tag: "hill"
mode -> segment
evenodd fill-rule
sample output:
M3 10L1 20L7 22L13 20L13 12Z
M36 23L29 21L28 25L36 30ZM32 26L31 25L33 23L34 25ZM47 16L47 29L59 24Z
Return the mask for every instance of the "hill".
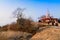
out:
M42 30L44 31L38 32L29 40L60 40L60 28L58 27L54 27L56 26L52 27Z

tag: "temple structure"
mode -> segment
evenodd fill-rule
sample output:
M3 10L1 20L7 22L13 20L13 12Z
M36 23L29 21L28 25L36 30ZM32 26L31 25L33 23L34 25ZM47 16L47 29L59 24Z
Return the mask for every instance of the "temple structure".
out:
M47 11L46 15L44 15L40 17L39 22L44 23L45 23L58 26L58 19L53 17L52 15L51 17L49 11Z

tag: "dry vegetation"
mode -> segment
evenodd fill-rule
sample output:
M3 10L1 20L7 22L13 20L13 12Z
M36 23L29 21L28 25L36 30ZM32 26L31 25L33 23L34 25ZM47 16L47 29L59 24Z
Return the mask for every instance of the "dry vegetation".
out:
M18 17L16 21L18 22L14 23L13 23L5 25L1 27L0 28L0 40L60 40L60 28L58 27L56 28L55 26L51 27L50 25L44 24L37 22L35 22L31 19L23 18L21 13L19 17L17 14ZM59 21L60 23L60 20Z
M21 20L20 18L19 20L17 20L17 23L14 23L6 25L2 27L0 27L0 40L60 40L60 31L59 27L57 27L53 26L53 27L48 25L46 26L39 23L35 23L35 22L29 19L24 19L22 20L24 21L19 23L18 21L22 21Z
M4 32L0 32L0 40L27 40L31 38L32 34L30 33L23 32L19 31L2 31Z
M21 18L23 19L19 19L18 18L17 23L13 23L5 25L1 27L0 28L0 40L28 40L35 34L38 29L38 27L33 27L36 25L32 24L33 21L29 19L27 19Z
M48 28L42 31L35 34L31 39L32 40L60 40L60 29L58 28L50 27L52 28Z

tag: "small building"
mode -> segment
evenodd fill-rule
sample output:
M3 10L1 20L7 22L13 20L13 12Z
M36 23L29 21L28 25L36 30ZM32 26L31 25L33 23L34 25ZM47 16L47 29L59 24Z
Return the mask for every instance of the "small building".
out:
M58 19L51 16L50 15L48 11L46 14L46 15L41 16L39 20L39 22L44 23L51 24L49 25L54 25L58 26Z

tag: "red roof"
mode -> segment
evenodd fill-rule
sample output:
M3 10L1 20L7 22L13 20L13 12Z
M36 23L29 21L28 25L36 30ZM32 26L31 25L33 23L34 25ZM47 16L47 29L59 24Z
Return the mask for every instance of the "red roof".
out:
M50 18L43 18L40 20L50 20Z
M57 20L57 18L43 18L40 20L52 20L50 19L54 20Z

